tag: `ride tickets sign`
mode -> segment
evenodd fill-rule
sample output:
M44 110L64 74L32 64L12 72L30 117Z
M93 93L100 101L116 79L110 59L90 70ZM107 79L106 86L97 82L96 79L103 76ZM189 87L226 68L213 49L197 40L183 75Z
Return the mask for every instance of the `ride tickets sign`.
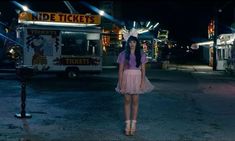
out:
M97 25L101 23L101 17L98 15L92 15L80 14L76 14L58 13L54 13L42 12L38 12L34 15L30 13L26 12L22 12L21 14L20 12L18 19L19 17L19 22L26 21L36 21L51 22L55 22L70 23L87 24L97 24Z
M61 58L60 60L60 64L65 65L99 65L100 63L100 59L96 58L69 58L65 57L67 58Z

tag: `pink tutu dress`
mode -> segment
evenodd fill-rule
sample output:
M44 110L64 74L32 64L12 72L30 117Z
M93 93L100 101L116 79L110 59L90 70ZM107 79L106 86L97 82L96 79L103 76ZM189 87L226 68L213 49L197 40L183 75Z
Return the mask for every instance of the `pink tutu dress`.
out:
M154 88L154 87L145 75L144 86L142 89L140 88L141 82L141 73L140 66L138 69L136 66L135 55L130 54L130 58L129 63L128 65L124 65L124 69L122 81L123 88L124 89L120 90L120 86L118 82L116 89L115 87L115 89L118 93L125 94L143 94L149 92L151 92ZM125 64L125 51L122 51L119 55L117 61L120 64ZM143 53L142 52L141 59L141 64L143 64L147 63L147 59L145 54Z

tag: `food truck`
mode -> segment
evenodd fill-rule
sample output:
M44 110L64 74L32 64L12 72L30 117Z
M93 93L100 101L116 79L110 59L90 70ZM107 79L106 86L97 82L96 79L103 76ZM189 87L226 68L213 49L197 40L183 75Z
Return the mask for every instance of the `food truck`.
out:
M18 67L27 67L32 69L37 72L65 72L69 76L77 76L81 72L91 72L98 73L102 71L102 60L101 37L101 29L99 26L101 19L99 15L81 14L52 13L43 12L31 13L23 12L19 14L18 20L19 24L16 32L17 34L17 42L21 45L22 49L22 55L20 63L18 63Z

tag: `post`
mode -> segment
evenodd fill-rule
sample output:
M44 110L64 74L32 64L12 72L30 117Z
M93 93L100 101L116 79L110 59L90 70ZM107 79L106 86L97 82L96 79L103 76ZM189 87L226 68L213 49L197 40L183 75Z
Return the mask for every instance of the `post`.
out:
M219 9L215 8L214 19L214 29L213 44L213 71L216 71L217 63L217 54L216 56L217 52L216 48L217 44L217 40L218 28L218 11L217 10Z
M20 80L21 84L21 95L20 93L21 97L21 112L17 114L15 114L15 117L18 118L30 118L32 117L31 114L26 113L25 109L26 107L26 82L28 78L32 75L32 70L28 68L22 67L17 69L17 74Z
M26 113L25 109L26 105L26 81L25 80L21 82L21 112L19 114L15 114L15 117L20 118L31 118L32 117L31 114Z

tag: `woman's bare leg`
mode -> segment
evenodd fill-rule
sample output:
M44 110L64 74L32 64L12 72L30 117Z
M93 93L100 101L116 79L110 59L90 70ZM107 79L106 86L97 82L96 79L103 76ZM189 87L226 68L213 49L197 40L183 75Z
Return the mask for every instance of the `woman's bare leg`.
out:
M125 120L130 120L131 109L130 104L131 106L131 96L129 95L125 95L124 98L124 106L125 116Z
M139 99L139 95L133 95L132 98L132 120L137 120L138 112Z
M125 133L126 135L130 135L131 125L130 117L131 113L131 96L129 95L125 95L124 98L124 104L125 118L126 127L125 128Z
M137 95L133 95L132 98L132 119L131 126L131 130L130 134L133 135L134 135L134 134L136 130L136 125L138 113L139 98L139 96Z

